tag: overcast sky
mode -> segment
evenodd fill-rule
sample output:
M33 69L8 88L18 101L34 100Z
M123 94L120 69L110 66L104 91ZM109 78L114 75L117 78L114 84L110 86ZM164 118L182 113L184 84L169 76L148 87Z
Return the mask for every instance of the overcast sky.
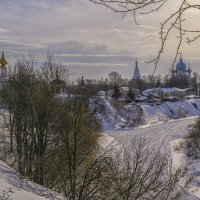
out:
M16 57L23 56L32 53L36 56L39 61L43 61L47 52L53 53L58 61L63 63L73 73L75 73L74 77L79 77L83 74L86 78L97 78L106 77L109 72L116 71L120 73L123 77L130 78L132 77L136 59L138 61L141 75L146 75L153 72L153 64L145 63L155 57L160 46L159 39L159 25L180 1L170 0L166 7L159 12L149 15L143 15L138 17L139 26L135 24L133 19L130 15L123 19L121 15L117 14L106 8L92 3L87 0L0 0L0 47L4 49L7 58L10 64L14 63ZM174 32L170 37L164 54L158 66L157 73L167 74L169 68L176 50L176 33ZM183 58L186 64L190 64L193 71L199 71L200 58L199 41L195 41L197 42L190 46L184 45L181 50L183 54ZM192 11L188 14L190 18L190 24L194 27L200 27L199 21L200 13Z

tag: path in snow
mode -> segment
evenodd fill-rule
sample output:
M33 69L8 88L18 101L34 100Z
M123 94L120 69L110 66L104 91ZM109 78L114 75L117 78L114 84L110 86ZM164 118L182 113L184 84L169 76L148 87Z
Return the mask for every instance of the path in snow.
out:
M120 144L125 144L135 138L142 137L148 137L151 139L151 143L149 145L150 148L155 148L156 146L159 150L167 155L171 154L170 144L172 140L183 138L188 134L189 130L189 125L194 124L194 123L197 118L198 117L192 117L183 119L177 120L175 120L164 123L146 127L144 126L140 126L130 129L118 129L105 131L104 133L110 137L112 137ZM189 200L200 199L190 196L189 198L188 196L184 198Z

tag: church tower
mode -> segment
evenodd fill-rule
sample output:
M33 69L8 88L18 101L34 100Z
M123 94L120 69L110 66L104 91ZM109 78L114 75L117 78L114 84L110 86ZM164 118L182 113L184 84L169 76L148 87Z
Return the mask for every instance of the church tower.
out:
M134 71L133 80L141 80L141 77L138 66L138 62L136 60L135 70Z
M2 55L0 59L0 67L1 71L0 78L1 80L5 80L7 76L7 66L6 66L8 63L4 55L4 53L2 50Z
M82 74L81 83L80 81L80 86L85 86L86 85L85 82L83 75Z

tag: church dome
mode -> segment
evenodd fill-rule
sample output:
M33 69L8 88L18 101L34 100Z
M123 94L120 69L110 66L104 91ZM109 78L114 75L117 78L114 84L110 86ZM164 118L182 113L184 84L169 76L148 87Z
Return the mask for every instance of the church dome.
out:
M4 52L2 50L2 55L0 59L0 62L1 68L6 68L6 66L8 63L4 55Z
M180 61L179 62L176 66L176 70L183 71L187 71L187 67L185 63L182 61L182 57L180 57Z

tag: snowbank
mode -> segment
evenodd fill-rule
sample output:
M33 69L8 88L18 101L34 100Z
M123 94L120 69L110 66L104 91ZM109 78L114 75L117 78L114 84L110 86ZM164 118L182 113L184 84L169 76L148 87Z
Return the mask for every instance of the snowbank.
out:
M171 140L171 145L172 149L171 153L172 157L173 169L175 170L179 168L183 168L186 167L187 169L187 176L188 178L192 177L192 182L190 183L190 187L188 188L188 192L194 197L200 198L200 189L199 191L200 183L200 163L199 154L197 155L196 149L195 151L193 150L192 152L193 144L190 139L177 139L172 141ZM185 179L183 179L180 184L185 182ZM190 149L188 152L188 148Z
M143 110L143 119L145 124L154 124L169 121L167 120L182 118L196 116L200 116L200 101L199 99L196 99L192 100L188 100L176 102L164 102L160 105L141 105L141 106Z
M182 118L200 116L200 99L188 100L176 102L164 102L160 105L142 104L143 105L135 104L129 104L116 101L110 98L101 97L101 102L105 107L105 113L98 116L102 122L103 130L110 130L114 128L124 128L129 127L140 124L150 125L154 124L158 124L174 119L178 119Z
M53 200L64 200L65 198L55 192L52 191L44 187L27 180L22 177L13 169L1 161L0 162L0 199L5 200L48 200L46 199Z
M120 102L109 97L108 98L104 97L101 97L101 102L103 106L104 104L105 109L104 113L98 116L102 123L103 130L109 130L115 128L123 128L127 127L132 126L139 123L140 121L141 113L142 111L139 105L133 104L128 104L124 102Z

